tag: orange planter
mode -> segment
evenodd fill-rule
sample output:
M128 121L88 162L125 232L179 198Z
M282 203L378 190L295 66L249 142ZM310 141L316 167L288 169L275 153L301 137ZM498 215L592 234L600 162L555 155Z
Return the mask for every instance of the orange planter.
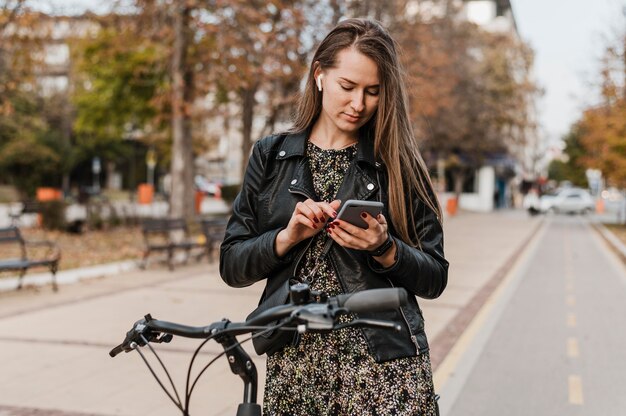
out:
M141 204L151 204L153 200L154 194L154 188L152 185L143 183L138 186L138 203Z
M37 188L36 193L36 197L37 201L42 201L40 202L49 201L62 200L62 193L60 189L54 188L44 187L40 187L42 188Z
M449 198L446 202L446 211L449 215L454 216L457 212L458 206L458 202L457 198Z
M195 194L194 204L195 208L195 213L198 214L200 213L201 205L204 197L204 193L200 191L196 191Z
M605 210L604 200L601 198L599 198L596 202L596 212L599 214L603 214Z

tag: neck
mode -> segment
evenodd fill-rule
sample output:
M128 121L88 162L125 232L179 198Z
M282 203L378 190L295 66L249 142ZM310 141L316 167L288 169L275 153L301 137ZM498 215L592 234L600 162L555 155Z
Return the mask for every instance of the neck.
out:
M324 123L319 120L313 127L310 134L309 140L317 146L323 149L341 149L355 143L358 139L356 132L352 133L344 132L339 130L333 126L329 126L328 123Z

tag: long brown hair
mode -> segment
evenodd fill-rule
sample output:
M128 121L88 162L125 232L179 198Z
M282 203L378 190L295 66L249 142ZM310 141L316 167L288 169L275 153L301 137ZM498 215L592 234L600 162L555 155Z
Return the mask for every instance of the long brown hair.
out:
M399 62L396 43L381 25L371 20L363 19L348 19L339 23L324 39L318 47L313 58L305 89L299 103L291 131L305 131L315 123L322 110L322 94L315 86L314 73L319 64L320 69L334 68L337 55L341 50L351 47L373 60L378 66L380 86L380 96L377 111L362 129L368 129L374 138L374 153L385 165L389 180L388 191L391 220L401 239L412 245L419 246L419 232L411 232L416 220L411 215L414 211L412 196L417 195L437 216L441 222L441 209L425 164L421 156L408 114L408 103L403 71Z

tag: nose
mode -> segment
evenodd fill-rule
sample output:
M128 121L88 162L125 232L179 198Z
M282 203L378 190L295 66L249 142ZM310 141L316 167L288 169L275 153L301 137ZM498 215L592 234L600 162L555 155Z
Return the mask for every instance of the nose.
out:
M356 91L356 89L352 97L351 104L352 109L357 113L358 113L362 112L365 106L364 99L364 92L362 91Z

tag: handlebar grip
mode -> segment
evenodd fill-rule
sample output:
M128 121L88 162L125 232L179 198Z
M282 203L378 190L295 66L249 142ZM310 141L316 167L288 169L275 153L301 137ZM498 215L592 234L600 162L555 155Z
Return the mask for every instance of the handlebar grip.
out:
M400 288L384 288L382 289L373 289L347 294L343 294L336 296L337 303L339 307L343 307L352 312L375 312L380 311L393 310L405 305L408 300L407 294L405 290Z
M120 353L124 351L124 349L122 345L118 345L118 346L112 349L109 353L110 357L114 357Z

